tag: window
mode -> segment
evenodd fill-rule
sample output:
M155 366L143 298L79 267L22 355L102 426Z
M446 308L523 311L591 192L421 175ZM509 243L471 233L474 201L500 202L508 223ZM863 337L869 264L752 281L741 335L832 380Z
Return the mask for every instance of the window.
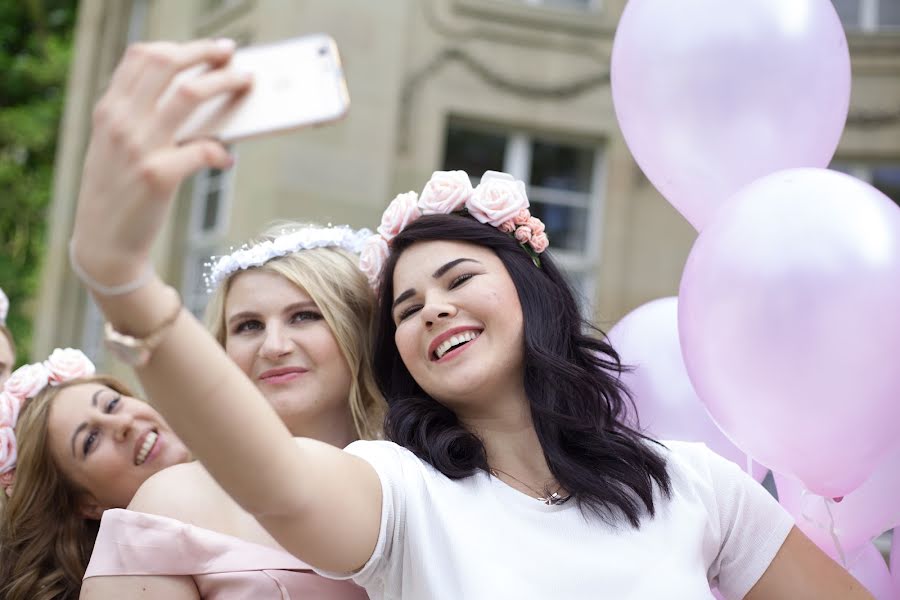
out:
M228 171L213 169L203 171L194 177L190 205L190 214L186 236L186 249L181 288L185 306L198 318L202 318L208 299L208 295L203 277L206 262L217 252L227 228L230 211L232 169Z
M900 161L893 163L856 163L836 161L829 168L849 174L872 185L900 205Z
M847 28L871 32L882 30L900 29L900 1L896 0L832 0L835 8L843 23Z
M82 324L81 341L79 348L96 363L103 363L105 360L105 347L103 343L103 331L105 319L99 308L90 294L86 294L86 302Z
M479 125L451 120L447 130L443 170L464 170L477 181L485 170L495 170L508 172L526 183L532 213L545 223L553 254L583 298L587 309L592 303L594 292L594 275L599 257L599 227L595 225L602 202L601 149L598 143L569 137L513 130L489 125Z

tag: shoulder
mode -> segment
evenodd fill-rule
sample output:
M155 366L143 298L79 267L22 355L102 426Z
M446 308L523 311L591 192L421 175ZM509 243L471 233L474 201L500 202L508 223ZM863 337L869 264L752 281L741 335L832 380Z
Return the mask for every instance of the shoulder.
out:
M410 451L394 442L385 440L356 440L343 449L348 453L365 458L370 457L382 457L395 460L404 459L410 457L414 460L419 460Z
M660 441L657 447L662 453L670 467L671 474L682 474L690 477L713 481L720 478L742 477L743 471L739 466L713 451L705 444L701 442L667 441Z
M365 460L378 470L387 469L426 468L430 466L409 450L393 442L384 440L358 440L347 446L344 450L348 453L361 458Z
M167 517L196 525L207 526L210 515L221 510L223 492L199 462L192 462L172 466L158 472L146 480L138 490L128 507L132 511Z

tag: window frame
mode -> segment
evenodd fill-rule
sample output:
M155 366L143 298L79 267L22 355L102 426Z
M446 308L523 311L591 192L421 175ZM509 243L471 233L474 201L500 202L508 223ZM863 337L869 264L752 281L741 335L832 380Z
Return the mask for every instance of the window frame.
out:
M205 268L204 264L218 251L229 228L234 191L234 174L237 164L237 158L233 150L229 150L235 158L234 166L226 170L207 169L200 172L193 178L190 200L190 211L185 240L185 252L183 257L181 283L180 287L185 307L201 320L209 299L203 277ZM205 215L211 192L215 192L218 205L216 209L215 221L210 228L204 227ZM210 176L215 172L220 173L215 179Z
M896 24L884 24L880 23L880 9L882 4L892 0L857 0L859 9L858 16L858 21L855 23L849 23L842 21L843 26L850 32L861 32L867 34L871 34L883 32L893 32L900 31L900 23Z
M525 183L528 196L533 203L567 205L586 209L586 223L583 249L577 251L555 248L551 238L550 249L558 266L563 270L575 290L581 297L582 306L586 314L590 314L595 303L603 238L602 218L604 209L607 177L606 164L607 147L603 139L592 139L564 133L525 129L501 124L451 116L446 123L441 168L446 168L446 135L452 127L506 137L502 169ZM536 140L592 150L593 154L590 177L589 192L573 192L551 188L540 188L531 184L531 172L533 147ZM548 192L563 201L547 202L544 195ZM565 202L564 196L582 197L585 201ZM540 190L541 194L533 194L531 190ZM543 197L539 200L534 199L535 195ZM476 178L481 175L469 173Z

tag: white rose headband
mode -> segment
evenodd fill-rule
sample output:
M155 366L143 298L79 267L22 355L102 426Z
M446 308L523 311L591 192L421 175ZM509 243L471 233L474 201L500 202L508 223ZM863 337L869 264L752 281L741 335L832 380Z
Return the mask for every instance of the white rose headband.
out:
M224 256L214 256L204 265L208 271L203 275L208 293L212 293L218 285L236 271L260 266L275 258L284 256L302 250L329 247L340 248L355 254L359 254L365 242L373 233L367 229L355 230L346 226L307 226L305 227L287 229L276 238L251 245L246 244Z
M360 255L360 268L366 274L372 287L377 287L383 265L389 254L393 238L421 216L435 214L467 213L481 223L486 223L515 238L529 255L536 266L540 268L541 264L539 255L547 249L549 242L543 222L530 214L529 205L524 183L504 172L488 171L484 173L477 187L473 189L468 174L464 171L435 171L419 197L414 191L398 195L385 210L377 233L368 239Z
M15 430L19 415L26 402L35 397L48 386L56 386L69 381L94 375L96 369L91 360L79 350L71 348L56 348L44 362L23 365L13 372L4 384L0 397L0 485L10 497L14 485L17 460L17 445Z

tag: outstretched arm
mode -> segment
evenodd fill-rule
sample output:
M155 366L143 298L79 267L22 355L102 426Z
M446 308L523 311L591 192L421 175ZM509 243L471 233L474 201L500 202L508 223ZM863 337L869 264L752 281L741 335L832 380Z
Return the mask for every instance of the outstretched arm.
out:
M798 528L794 527L764 574L745 597L746 600L874 600L873 596L867 591L845 570L832 560L823 552L804 534Z
M349 571L364 565L374 548L380 524L381 490L377 475L366 461L314 440L295 441L262 396L199 323L182 309L147 364L136 371L151 400L223 488L264 526L283 547L311 565L328 570ZM150 249L168 215L175 190L182 180L202 168L228 168L232 162L222 145L209 139L175 145L175 132L194 108L207 99L244 90L250 85L249 79L224 67L234 50L230 43L199 41L185 44L157 43L133 45L115 71L109 88L94 112L94 128L86 160L72 238L72 257L89 277L102 286L115 286L140 278L149 260ZM141 338L155 331L180 305L176 294L155 276L135 291L120 295L93 294L107 319L120 332ZM180 85L173 94L163 95L179 72L204 62L214 68Z

